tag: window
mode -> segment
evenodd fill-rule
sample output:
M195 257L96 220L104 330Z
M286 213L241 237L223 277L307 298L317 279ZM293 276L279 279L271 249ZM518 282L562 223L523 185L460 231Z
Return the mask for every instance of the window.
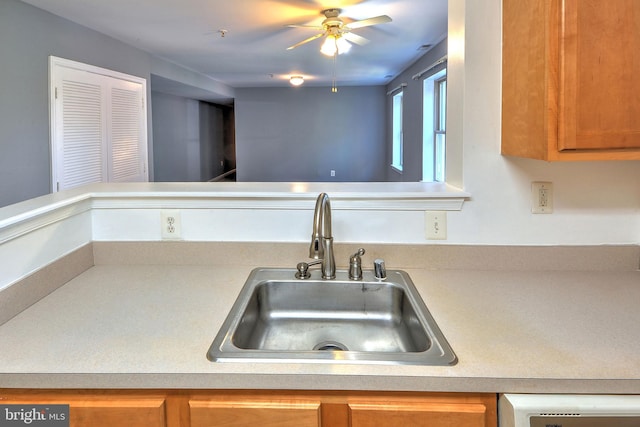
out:
M446 68L437 72L424 80L423 89L423 181L434 182L432 181L445 182L446 125L447 88Z
M403 102L403 93L401 89L399 92L393 95L392 122L392 167L399 171L403 171Z
M147 161L146 115L144 106L146 97L146 80L139 78L51 56L50 61L51 114L52 192L96 182L127 182L148 180Z

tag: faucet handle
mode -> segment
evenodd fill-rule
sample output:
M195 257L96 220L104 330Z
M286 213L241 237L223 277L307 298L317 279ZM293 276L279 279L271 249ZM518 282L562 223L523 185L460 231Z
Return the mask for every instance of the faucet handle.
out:
M379 258L374 260L374 274L376 279L381 280L386 280L386 269L384 260Z
M365 249L363 248L359 248L356 253L351 256L350 259L352 260L356 258L358 258L364 255L365 253Z
M359 248L357 252L350 257L349 264L349 280L358 280L362 279L362 267L361 256L365 254L365 248Z

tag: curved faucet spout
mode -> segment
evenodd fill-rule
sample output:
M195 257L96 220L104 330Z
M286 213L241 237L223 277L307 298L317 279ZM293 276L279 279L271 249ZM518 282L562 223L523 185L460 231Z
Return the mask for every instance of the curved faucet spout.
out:
M329 196L325 193L320 193L316 201L313 224L313 228L309 256L312 258L322 260L322 277L325 279L331 279L335 278L335 262L333 250L331 207Z

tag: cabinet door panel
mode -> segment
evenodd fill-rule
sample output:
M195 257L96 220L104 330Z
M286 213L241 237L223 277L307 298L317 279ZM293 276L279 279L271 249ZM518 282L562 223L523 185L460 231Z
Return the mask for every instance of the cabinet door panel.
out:
M314 401L261 400L251 401L237 399L239 400L193 400L189 401L191 423L191 427L206 427L210 426L223 427L247 427L252 426L271 427L316 427L320 425L320 401Z
M564 0L563 31L561 35L560 112L558 145L560 150L587 149L611 149L640 148L640 24L640 2L635 0Z
M558 112L557 107L556 84L558 65L558 52L557 33L559 14L558 0L503 0L502 116L502 154L547 160L549 147L548 141L552 141L553 149L556 149ZM549 43L549 39L555 39L556 43Z
M165 426L165 414L164 399L119 399L115 398L107 401L76 401L70 403L70 427L103 427L119 426L136 427L158 427Z
M116 426L139 427L162 427L166 426L165 417L165 399L160 397L156 398L133 397L129 398L111 397L106 396L98 398L92 396L80 397L76 395L72 396L54 393L44 393L31 395L3 397L2 404L58 404L69 405L69 427L109 427Z
M485 426L486 408L481 404L459 404L427 403L397 404L393 403L385 404L350 403L349 407L350 411L351 427L383 427L392 426L415 427L478 427Z

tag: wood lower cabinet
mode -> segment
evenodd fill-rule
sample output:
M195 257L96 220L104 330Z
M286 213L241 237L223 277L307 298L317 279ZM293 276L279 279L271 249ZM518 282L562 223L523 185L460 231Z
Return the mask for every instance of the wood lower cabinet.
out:
M391 400L386 402L349 402L350 426L356 427L411 426L420 427L443 426L470 427L475 427L493 425L487 423L487 407L485 403L475 403L459 402L454 398L447 402L439 401L431 401L427 399L412 402Z
M294 396L278 395L261 396L257 395L235 395L230 396L203 396L189 399L190 427L206 427L210 426L231 427L255 426L270 427L316 427L321 425L321 401L317 399L298 398Z
M503 0L502 115L502 154L507 155L554 161L597 160L640 160L640 155L640 43L640 26L637 18L640 14L640 2L636 0Z
M271 427L384 427L398 425L404 427L497 427L497 398L496 394L375 392L254 391L216 390L165 390L159 391L113 390L103 391L81 390L0 390L0 404L70 404L70 427L130 426L169 427L239 427L252 426Z
M165 394L150 395L103 392L77 391L13 391L8 392L0 391L0 405L17 404L23 405L69 404L69 425L76 427L108 427L117 426L140 427L162 427L167 425L166 420Z
M496 410L497 396L493 394L454 394L363 392L261 392L229 392L225 395L194 395L189 397L190 426L194 427L217 426L231 427L262 426L355 427L386 427L390 426L417 427L427 426L432 427L497 427Z

